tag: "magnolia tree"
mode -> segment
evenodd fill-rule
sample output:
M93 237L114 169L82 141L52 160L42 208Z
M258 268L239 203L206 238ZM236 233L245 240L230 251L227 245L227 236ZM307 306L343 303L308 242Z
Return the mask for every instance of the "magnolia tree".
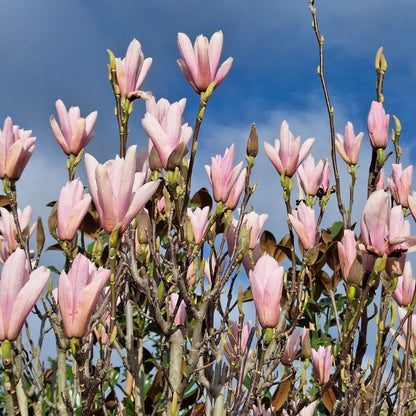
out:
M94 135L95 112L83 118L78 107L67 109L61 100L56 101L57 118L50 117L51 130L67 156L68 182L63 186L48 221L48 228L65 260L63 271L41 265L45 235L41 220L31 226L32 207L18 208L19 180L35 148L35 138L7 118L0 134L0 173L5 194L2 199L1 218L0 334L2 362L1 414L16 415L319 415L408 415L416 413L415 282L407 255L416 244L416 237L411 236L410 224L416 216L416 193L411 192L412 168L400 165L400 121L393 115L395 127L389 144L390 117L384 111L382 90L387 65L381 48L376 55L376 100L369 105L368 134L373 149L368 171L367 198L356 219L351 215L358 172L364 177L367 169L356 164L364 133L356 134L350 121L342 134L335 133L333 110L325 80L323 44L312 0L310 6L319 50L319 71L329 117L331 153L317 163L311 155L314 140L295 139L286 120L281 123L279 138L272 144L264 142L264 149L279 176L288 223L273 233L263 230L267 215L256 213L250 201L256 187L251 174L260 147L254 124L250 129L244 162L235 163L234 144L205 167L212 189L191 189L199 134L207 104L231 69L232 57L220 64L223 39L221 30L208 39L198 35L193 46L186 34L178 33L179 69L200 99L194 128L183 122L186 99L170 103L140 89L153 61L144 58L139 41L132 40L122 60L109 51L109 78L114 93L120 142L119 155L103 164L83 151ZM136 98L147 102L141 125L150 140L142 151L128 144L128 123ZM340 172L346 170L350 176L349 199L344 202ZM335 200L337 222L324 224L329 200ZM84 162L88 181L85 186L77 176L77 165ZM55 347L44 345L45 336L55 340ZM392 175L385 181L385 172L392 160ZM292 192L297 177L298 193Z

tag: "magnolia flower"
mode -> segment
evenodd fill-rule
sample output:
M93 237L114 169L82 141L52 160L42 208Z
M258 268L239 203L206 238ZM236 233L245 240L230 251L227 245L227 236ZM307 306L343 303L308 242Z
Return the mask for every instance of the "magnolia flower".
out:
M356 137L355 135L353 125L351 122L348 122L345 128L345 137L338 133L336 134L337 138L335 142L338 151L345 162L350 165L357 165L359 152L364 133L360 132Z
M217 31L212 36L209 42L203 35L199 35L196 39L193 48L190 40L186 34L179 32L177 40L179 51L183 59L177 61L180 69L185 78L192 87L196 93L200 94L201 92L206 91L210 84L215 81L215 88L222 82L232 66L233 59L230 57L218 68L222 50L223 42L223 36L222 31Z
M231 320L231 325L228 332L227 353L227 358L233 357L234 359L238 357L240 352L244 355L247 351L247 345L251 330L251 321L246 322L241 329L241 334L239 337L238 323Z
M311 348L311 357L315 375L317 378L320 384L324 384L329 381L332 363L332 359L331 346L325 347L321 346L316 350Z
M143 94L140 90L140 88L146 77L152 63L152 58L147 58L145 59L142 51L140 42L135 39L133 39L128 47L125 58L115 58L117 81L121 95L131 99L137 98Z
M39 267L30 273L29 263L23 249L17 248L15 252L6 260L1 273L0 288L0 341L8 340L13 341L17 339L25 320L41 294L49 279L50 274L50 270L43 266Z
M208 224L209 210L210 212L209 206L207 206L202 209L200 207L196 207L194 211L187 207L187 215L190 221L195 245L196 244L200 244L204 235L206 228Z
M341 241L337 243L339 261L343 277L346 282L350 282L349 275L350 271L353 264L357 257L357 243L354 232L351 230L346 229L344 232L344 235Z
M260 234L266 221L268 217L268 214L258 214L253 211L245 214L242 221L242 230L244 227L249 234L248 248L253 250L255 248L259 241ZM235 240L235 235L238 223L238 219L237 221L234 217L227 234L227 238L228 252L230 254L233 252Z
M385 111L381 102L377 102L373 101L371 105L370 111L368 115L368 131L372 147L376 149L380 148L385 149L387 145L388 140L389 120L389 115L386 115Z
M416 237L410 236L410 225L408 221L404 219L402 207L400 205L392 208L390 196L383 190L377 190L370 195L364 207L361 217L361 237L367 252L373 255L381 257L386 254L388 258L389 271L393 271L397 275L402 274L403 267L408 250L412 248L416 245Z
M70 241L74 238L77 231L88 210L91 200L91 195L82 193L84 188L82 182L78 179L67 183L61 190L57 206L57 217L58 235L61 240L66 240Z
M398 277L396 289L393 293L393 297L399 305L403 307L411 304L413 299L416 287L416 281L413 277L411 264L408 260L403 267L403 274Z
M59 279L58 290L58 301L61 313L64 331L67 338L81 338L86 334L90 319L102 291L111 274L110 270L102 268L97 269L93 263L86 257L82 254L78 254L73 261L72 266L68 273L62 271Z
M85 159L86 171L88 179L90 193L96 207L101 224L106 233L110 234L119 227L121 235L127 228L133 219L152 196L158 187L160 181L153 181L145 183L146 178L146 174L142 172L136 172L136 146L132 146L127 150L125 158L121 158L118 156L113 160L108 161L104 164L99 164L92 155L86 154Z
M35 146L34 144L36 139L35 137L31 137L32 131L28 130L19 129L19 126L13 125L11 117L7 117L2 131L0 129L0 179L7 178L11 180L18 180L27 164L34 150Z
M309 155L305 160L302 165L298 167L297 171L300 181L302 188L306 195L316 196L320 186L325 193L328 188L329 184L329 165L327 159L321 159L316 166L313 156Z
M408 198L411 193L412 184L412 180L413 166L411 165L403 170L401 164L392 164L392 176L387 180L390 191L397 204L401 205L407 208L408 206Z
M295 359L297 350L299 346L300 338L300 333L299 329L295 329L288 338L286 345L285 351L282 357L281 358L281 363L287 366L291 365Z
M0 262L4 263L11 253L15 251L19 245L17 237L18 234L15 222L12 213L2 207L0 209L1 218L0 223L0 239L1 243L0 252ZM18 209L17 213L20 229L25 237L30 237L33 233L36 227L36 224L30 225L32 217L32 206L27 206L22 210Z
M170 316L174 316L174 324L177 326L183 325L185 323L186 317L186 306L184 300L181 300L176 313L175 315L175 311L176 307L179 300L179 295L176 293L172 293L170 296L168 307L168 313Z
M185 103L176 102L172 104L164 107L160 114L154 115L149 112L146 113L142 121L142 125L146 133L150 138L153 144L156 149L163 167L166 169L168 168L168 160L173 151L182 143L187 145L192 136L192 128L186 123L182 125L182 115Z
M289 219L299 238L302 244L304 249L309 249L315 246L317 240L315 212L312 208L308 206L302 201L299 205L297 209L288 215Z
M232 210L237 206L240 197L245 185L245 180L246 170L241 168L243 164L241 161L238 165L234 166L234 157L235 153L234 148L234 143L231 147L226 149L224 156L217 155L211 158L211 166L205 165L205 168L213 189L213 195L216 202L222 201L226 207Z
M280 302L282 294L283 286L284 270L273 257L265 253L257 262L253 270L249 272L250 284L255 305L258 319L263 328L269 327L273 328L277 325L280 313Z
M67 155L78 155L82 149L84 149L94 136L95 132L93 128L97 118L97 111L92 112L85 118L81 117L79 107L71 107L68 112L62 100L57 100L55 104L61 128L58 124L54 116L50 116L50 124L54 135L58 143Z
M280 139L276 139L274 146L273 146L266 142L263 144L267 155L280 175L284 172L287 177L292 177L296 171L298 167L303 161L313 145L314 139L308 139L301 147L301 139L299 135L295 140L289 129L289 124L285 121L282 122L280 133Z
M416 315L415 311L413 311L404 323L403 328L403 332L405 337L407 338L408 336L408 320L410 319L411 323L410 342L410 351L413 352L415 351L416 329ZM400 321L403 321L408 311L404 308L400 307L399 306L398 311ZM405 347L405 343L403 343L403 350Z

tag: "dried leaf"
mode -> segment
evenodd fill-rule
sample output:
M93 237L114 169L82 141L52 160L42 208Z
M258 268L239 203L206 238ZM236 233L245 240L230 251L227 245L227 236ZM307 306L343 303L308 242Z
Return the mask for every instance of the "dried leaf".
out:
M194 194L190 202L195 205L199 206L201 209L207 206L208 206L210 211L211 211L213 203L212 198L209 192L206 188L201 188Z
M288 378L280 383L273 396L271 404L273 407L275 411L277 411L283 406L289 395L291 388L291 382Z

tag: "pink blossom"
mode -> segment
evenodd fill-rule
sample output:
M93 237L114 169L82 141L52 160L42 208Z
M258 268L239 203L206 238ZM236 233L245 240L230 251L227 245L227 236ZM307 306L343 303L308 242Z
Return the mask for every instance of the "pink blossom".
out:
M364 134L365 133L361 132L356 136L355 135L353 125L351 122L348 122L345 128L345 136L340 135L342 134L337 133L337 139L335 142L338 151L345 162L350 165L354 165L357 164L361 144Z
M352 266L357 257L357 243L354 232L351 230L346 229L344 232L344 235L341 241L337 243L339 260L343 278L347 282L349 282L349 274Z
M252 409L250 411L250 416L272 416L273 414L271 409L270 408L266 409L263 406L263 405L260 407L255 406L257 405L253 405Z
M384 168L381 168L378 173L374 184L374 189L377 190L384 190L385 186L385 175Z
M135 99L143 94L139 90L145 79L152 63L152 58L147 58L145 59L142 51L140 42L135 39L133 39L128 47L125 58L116 58L116 68L117 82L119 86L121 94L129 99Z
M258 242L252 250L251 257L249 253L245 254L242 261L243 266L247 275L249 275L250 270L253 270L255 265L260 257L261 257L260 246L260 242Z
M194 244L200 244L204 235L208 222L209 212L210 210L208 206L207 206L202 209L200 207L196 207L194 211L187 207L187 215L190 220L192 230L194 238Z
M17 248L15 252L6 260L1 274L0 287L0 341L7 339L11 341L16 340L28 315L38 299L49 279L50 274L50 270L43 266L39 267L30 273L29 264L23 249Z
M411 193L412 184L412 180L413 166L411 165L403 170L401 164L392 164L392 177L387 180L390 191L397 204L401 205L407 208L408 206L408 197Z
M15 222L12 213L2 207L0 209L1 218L0 225L0 239L1 243L0 254L0 262L3 264L13 251L14 252L19 245L17 238L18 234ZM32 235L37 224L30 225L32 217L32 206L27 206L22 210L18 209L17 212L20 230L28 237Z
M181 300L180 304L174 317L174 324L177 326L183 325L185 323L186 319L186 306L184 300ZM179 300L179 295L176 293L172 293L170 296L168 308L168 312L170 316L173 316Z
M317 240L315 212L312 208L308 206L302 201L296 210L289 214L289 219L299 238L302 244L304 249L309 249L315 246Z
M402 274L402 269L406 256L407 251L416 245L416 238L410 235L410 226L409 222L404 220L403 211L401 206L391 207L391 197L383 190L377 190L370 195L364 207L361 218L361 237L368 252L377 256L382 256L386 254L389 256L388 261L389 268L398 275Z
M77 231L88 210L91 200L91 195L82 193L84 188L79 178L75 180L67 183L61 190L59 199L57 205L57 215L58 235L61 240L66 240L70 241L74 238Z
M215 279L221 278L225 267L226 262L226 258L223 258L218 268L216 259L214 255L210 255L210 261L205 261L204 264L204 274L207 279L209 283L209 285L214 284L215 284Z
M78 254L75 258L71 268L68 273L62 271L59 279L58 290L58 301L61 313L64 331L67 338L81 338L86 334L90 319L102 291L111 274L110 270L105 269L101 267L97 269L91 261L82 254Z
M372 147L376 149L380 148L385 149L387 145L388 140L389 126L389 115L386 115L385 111L381 102L377 102L373 101L368 116L367 125L368 123L368 131Z
M206 91L210 84L215 81L215 88L222 82L228 73L232 65L233 59L230 57L218 68L221 56L223 44L223 35L222 31L216 31L209 40L201 34L196 38L193 48L190 40L186 34L179 32L177 40L179 51L183 59L177 61L180 69L185 78L192 87L196 93L200 94L201 92Z
M315 375L317 378L320 384L324 384L329 381L332 364L332 359L331 346L324 347L320 346L317 351L312 348L311 351L311 357Z
M314 139L308 139L301 147L301 139L299 135L295 140L289 129L289 124L285 121L282 122L280 133L280 139L276 139L274 146L273 146L266 142L263 144L267 155L280 175L284 172L286 176L291 177L293 176L299 166L305 158L313 145Z
M205 165L205 168L213 189L213 194L215 202L223 202L227 208L234 209L237 205L240 197L245 185L245 180L246 170L242 168L242 162L235 166L234 165L234 159L235 153L233 143L230 148L227 148L223 157L221 155L217 155L211 158L211 166Z
M409 196L408 194L408 206L411 214L414 220L416 221L416 192L412 192Z
M251 321L246 322L241 329L241 335L239 340L238 322L231 321L231 325L230 329L228 333L227 351L229 355L235 358L239 357L239 351L244 355L247 351L247 343L250 335L251 329Z
M19 126L13 125L11 117L7 117L2 131L0 129L0 179L7 178L11 180L18 180L27 164L34 150L35 146L34 144L36 139L35 137L31 137L32 131L28 130L19 129Z
M82 149L84 149L94 136L95 132L93 128L97 118L97 111L92 112L85 118L81 117L79 107L71 107L68 112L62 100L57 100L55 104L61 128L58 124L54 116L50 116L50 124L54 135L57 141L67 155L78 155Z
M411 320L410 347L410 351L413 352L415 351L416 329L416 312L414 311L413 311L405 322L404 321L403 330L404 335L407 339L408 333L408 322L409 318ZM399 306L398 311L400 321L404 320L405 317L408 311L404 308L400 307Z
M413 277L411 264L408 260L403 267L403 274L398 277L396 289L393 293L393 297L399 305L403 307L411 304L413 299L414 294L416 287L416 281Z
M277 325L280 313L280 302L283 288L284 268L272 257L265 253L257 262L253 270L249 272L249 276L252 293L256 309L258 319L263 328L269 327L273 328Z
M192 135L192 128L186 123L182 125L182 114L184 110L185 103L183 102L176 102L168 106L165 104L157 115L147 112L142 120L142 126L146 133L150 138L157 151L163 167L166 169L168 168L168 161L169 157L182 141L187 145Z
M260 234L265 223L268 217L268 214L258 214L253 211L245 214L242 221L242 229L244 226L249 233L249 240L248 249L254 249L259 241ZM238 223L238 219L237 221L234 217L227 234L228 253L230 254L233 252L235 239L235 235Z
M297 350L298 350L300 339L300 333L299 329L295 329L288 338L287 341L285 351L282 357L281 358L281 363L287 366L291 365L295 359Z
M302 165L298 167L297 171L300 181L302 188L306 195L316 196L320 187L325 193L328 188L329 184L329 169L330 167L326 159L321 159L316 166L313 156L309 155L305 160Z
M136 146L132 146L127 150L125 159L118 156L113 160L108 161L104 164L99 164L92 155L86 154L85 159L86 171L88 179L90 193L95 204L102 227L109 234L119 227L122 234L125 231L133 219L152 196L158 187L160 181L153 181L145 183L146 179L146 174L142 172L136 172Z

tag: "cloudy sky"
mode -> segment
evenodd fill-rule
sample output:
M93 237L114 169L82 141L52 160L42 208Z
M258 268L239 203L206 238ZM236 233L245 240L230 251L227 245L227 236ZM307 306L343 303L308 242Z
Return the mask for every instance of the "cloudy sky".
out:
M60 97L67 106L80 106L82 115L98 110L96 136L86 150L102 162L113 157L119 151L116 121L113 115L114 102L107 74L107 49L111 49L116 56L123 56L130 41L135 37L141 42L145 57L153 57L153 64L143 89L152 91L157 99L164 97L172 101L187 97L186 121L193 126L199 99L183 78L176 64L179 55L176 44L177 32L184 32L193 40L199 34L210 36L220 28L224 34L223 60L232 55L234 62L231 72L210 101L200 136L200 153L196 159L198 176L194 182L194 186L208 185L202 165L210 162L210 156L224 152L225 147L235 142L239 159L243 158L246 140L251 123L256 123L261 141L273 142L279 135L280 123L286 118L294 135L316 139L312 153L316 159L328 156L329 134L325 105L317 73L318 53L307 0L270 0L252 1L222 0L142 1L100 0L78 1L35 0L28 2L19 0L3 4L0 30L0 54L2 61L0 68L0 120L10 115L15 123L26 129L32 129L37 139L35 153L18 186L20 206L32 203L37 214L45 215L44 205L58 196L60 187L66 182L65 157L50 131L49 118L55 111L54 102ZM317 0L318 17L325 44L327 81L335 112L336 131L342 132L347 121L353 122L356 132L365 131L368 109L375 96L374 56L378 48L383 45L388 64L384 95L386 111L400 118L403 127L404 163L409 164L415 160L416 114L416 57L414 53L416 9L413 0L394 2L375 0L355 0L345 1ZM277 217L283 207L278 175L265 156L262 143L261 150L253 177L261 182L254 201L256 211L270 213L269 228L279 235ZM129 144L147 145L140 121L144 114L144 104L137 101L130 125ZM361 158L363 182L371 150L367 142L362 149Z

